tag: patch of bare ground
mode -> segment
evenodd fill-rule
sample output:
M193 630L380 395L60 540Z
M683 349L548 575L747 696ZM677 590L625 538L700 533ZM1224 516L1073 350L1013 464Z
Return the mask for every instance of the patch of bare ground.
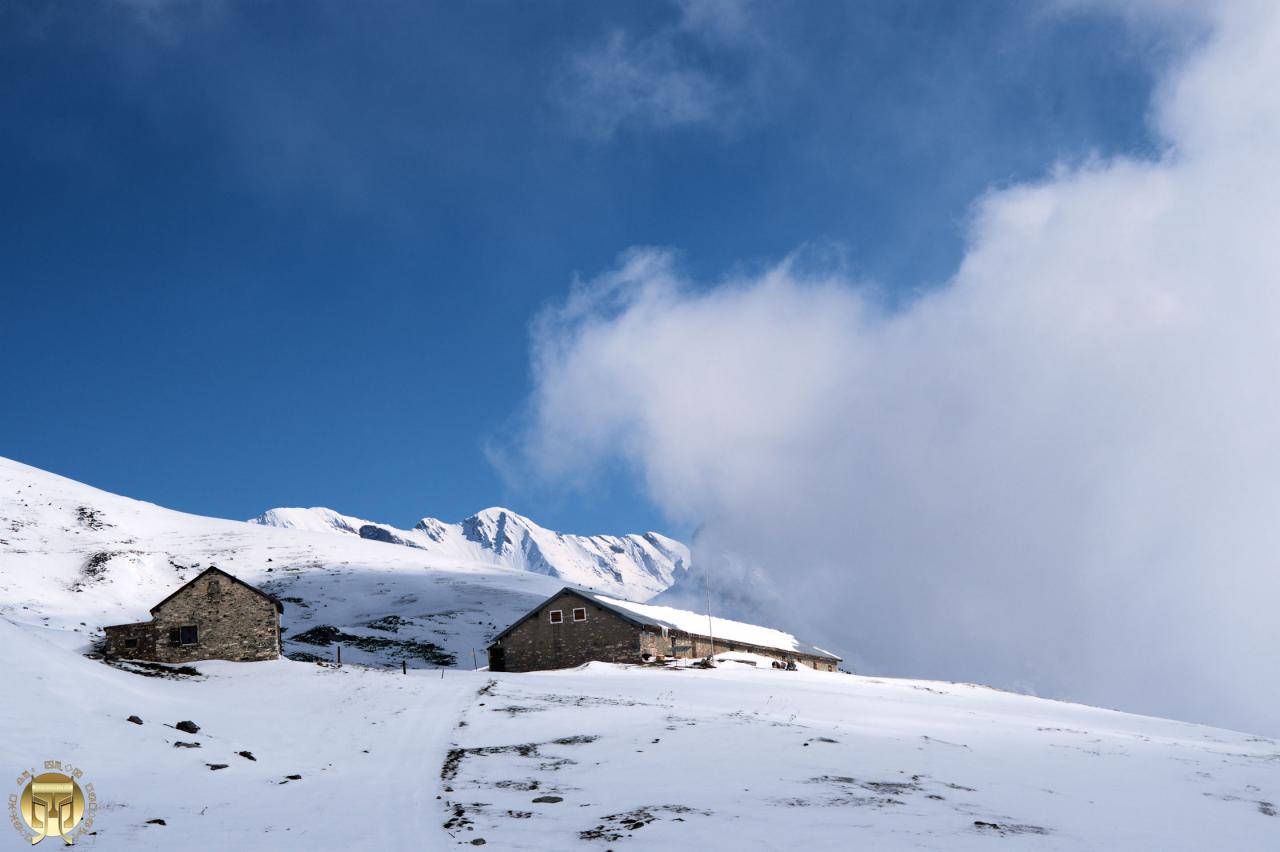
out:
M605 816L597 826L579 832L579 837L584 840L603 840L607 842L618 841L659 820L669 820L677 822L684 822L687 815L711 816L712 811L700 810L681 805L660 805L640 807L627 812Z

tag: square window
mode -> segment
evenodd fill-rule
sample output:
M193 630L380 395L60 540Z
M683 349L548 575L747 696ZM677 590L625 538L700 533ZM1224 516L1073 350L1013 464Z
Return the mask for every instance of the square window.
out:
M550 623L555 624L559 624L563 622L563 610L551 610L549 616Z
M181 640L181 636L180 629L176 627L169 629L169 642L172 644L180 644Z
M220 584L218 580L212 580L208 582L207 591L207 595L210 597L218 597L220 594Z
M574 608L572 611L572 620L576 622L581 621L585 621L586 617L586 608Z
M182 645L194 645L198 643L198 630L197 626L181 626L180 638Z
M126 649L136 649L138 646L138 638L129 638L125 640L124 645Z

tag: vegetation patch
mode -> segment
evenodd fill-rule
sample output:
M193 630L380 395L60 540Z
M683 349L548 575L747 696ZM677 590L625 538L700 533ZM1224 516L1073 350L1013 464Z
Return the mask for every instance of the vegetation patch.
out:
M103 662L117 669L144 676L177 680L196 677L203 677L202 673L192 666L180 665L169 665L161 663L135 660L109 659L104 658Z
M1032 835L1046 835L1050 832L1043 827L1025 824L997 823L975 820L973 824L976 830L983 832L989 832L998 834L1002 836L1031 834Z
M395 633L398 632L401 626L412 626L414 622L393 614L369 622L365 625L372 629Z
M684 821L684 815L695 814L710 816L710 811L697 810L681 805L662 805L637 808L628 812L604 816L602 823L591 829L580 831L578 836L584 840L602 840L613 842L621 839L660 819L663 814L676 815L669 818L675 821Z
M77 519L80 524L92 530L100 530L114 525L103 520L101 511L87 506L79 506L77 509Z
M308 652L296 651L285 654L286 658L294 661L303 662L327 662L327 659L318 655Z
M106 565L117 554L109 551L101 551L91 555L81 570L81 574L88 579L92 580L100 578L106 571Z
M382 652L395 659L420 659L439 666L453 666L457 658L433 643L377 637L358 636L327 625L319 625L292 637L289 641L324 647L339 643L372 653Z
M468 756L488 756L513 753L525 758L544 758L539 749L547 745L583 745L596 741L599 737L592 735L581 735L560 738L546 743L525 743L501 746L454 748L450 750L442 766L441 780L450 781L456 777L463 759ZM564 763L574 763L566 759L560 760ZM548 768L544 763L540 768Z

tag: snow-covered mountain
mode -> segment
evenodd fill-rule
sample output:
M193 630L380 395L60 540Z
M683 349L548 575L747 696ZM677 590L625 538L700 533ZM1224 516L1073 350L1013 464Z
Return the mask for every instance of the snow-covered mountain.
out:
M409 530L341 514L326 508L273 508L251 520L255 524L311 531L327 531L416 548L457 561L488 563L558 578L570 583L642 602L671 587L688 570L690 555L686 545L655 532L617 536L584 536L553 532L514 512L500 507L485 509L455 524L425 517Z
M114 495L0 458L0 764L14 777L48 759L73 763L93 785L97 808L92 832L76 844L99 850L268 848L311 851L450 847L482 845L498 849L710 849L1041 850L1198 852L1205 849L1272 850L1280 827L1280 744L1271 739L958 684L759 668L749 655L722 655L718 669L590 664L575 670L521 674L473 672L470 651L565 582L547 574L363 538L302 523L284 527L202 518ZM145 619L149 606L212 563L283 598L288 659L259 663L198 662L186 675L147 677L85 658L100 625ZM336 667L301 660L331 660L335 636L347 665ZM184 719L200 726L194 734L174 729Z
M461 559L324 530L275 527L189 515L109 493L10 460L0 459L0 615L80 633L87 643L103 625L147 620L149 608L211 564L282 598L285 650L294 657L332 659L339 643L345 660L400 666L473 665L497 631L566 583L558 578L495 564L494 560Z

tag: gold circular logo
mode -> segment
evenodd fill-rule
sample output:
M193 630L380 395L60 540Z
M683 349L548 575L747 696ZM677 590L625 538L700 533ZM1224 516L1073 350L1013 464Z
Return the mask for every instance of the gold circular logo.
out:
M53 771L33 776L22 790L17 806L22 819L34 834L29 840L34 845L47 837L59 837L67 844L73 843L75 838L73 833L85 814L85 797L81 788L74 778L61 772Z

